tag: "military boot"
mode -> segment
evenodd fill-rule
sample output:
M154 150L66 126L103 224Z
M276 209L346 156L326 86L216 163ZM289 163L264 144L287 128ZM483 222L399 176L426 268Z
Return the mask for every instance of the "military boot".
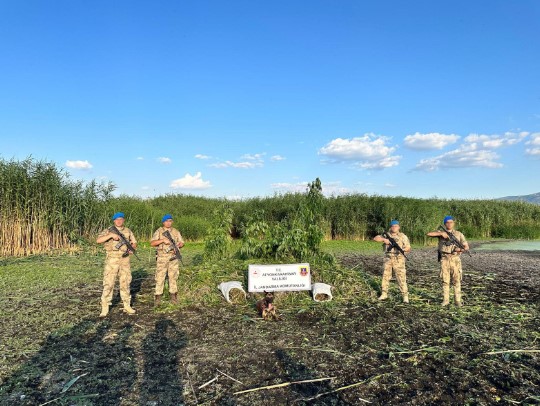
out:
M404 294L406 295L403 295L403 303L407 303L408 305L409 301L409 297L408 294Z
M383 292L378 299L379 301L386 300L388 297L387 293L385 292Z
M162 295L155 295L155 307L158 307L161 303L161 299Z
M171 302L176 305L177 303L178 305L178 302L177 293L172 293L170 294L171 300Z
M124 303L124 306L123 311L128 314L131 315L135 314L136 312L130 305L129 303Z
M455 305L458 307L462 307L461 292L460 290L455 290L455 295L454 299L455 301Z
M109 311L109 304L106 302L102 302L102 309L100 314L99 317L103 318L107 316Z
M449 286L444 286L443 289L443 299L442 306L448 306L449 304Z

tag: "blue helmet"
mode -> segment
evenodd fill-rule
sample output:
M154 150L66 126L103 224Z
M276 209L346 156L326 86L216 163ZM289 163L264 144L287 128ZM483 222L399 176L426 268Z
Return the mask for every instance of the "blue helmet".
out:
M443 224L445 224L449 221L451 220L452 221L456 220L454 219L455 218L449 215L445 217L443 221Z
M391 225L389 226L399 225L399 222L396 220L391 220L389 224Z
M125 216L123 212L117 212L112 216L112 220L115 220L119 218L125 218Z
M162 218L162 220L160 221L165 222L167 220L172 220L173 218L171 214L165 214Z

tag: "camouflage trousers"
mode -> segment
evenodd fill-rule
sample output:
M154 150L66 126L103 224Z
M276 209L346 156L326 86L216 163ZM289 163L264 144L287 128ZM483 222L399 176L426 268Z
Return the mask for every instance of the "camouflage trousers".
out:
M168 275L169 288L169 293L178 293L177 282L179 272L179 263L178 259L170 260L171 256L158 256L157 261L157 266L155 276L156 285L155 290L155 295L163 295L165 280Z
M105 262L103 282L103 292L101 297L102 303L106 303L110 304L112 300L116 278L119 274L120 294L121 298L124 304L130 304L131 300L130 289L130 285L132 278L130 266L130 257L113 256L107 255Z
M401 255L398 256L394 255L386 256L384 260L384 268L381 287L382 294L387 294L388 292L389 283L392 277L392 272L394 272L397 283L401 293L404 296L408 294L408 290L406 280L406 273L405 258Z
M450 285L454 286L455 303L461 302L461 289L462 269L460 255L442 255L441 262L441 270L440 275L443 282L443 298L445 302L449 302Z

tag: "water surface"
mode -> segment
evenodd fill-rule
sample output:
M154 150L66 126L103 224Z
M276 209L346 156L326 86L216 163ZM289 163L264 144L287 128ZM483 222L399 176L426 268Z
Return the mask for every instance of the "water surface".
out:
M481 245L473 249L479 251L488 250L513 250L536 251L540 251L540 240L506 240L508 241L491 242L481 243Z

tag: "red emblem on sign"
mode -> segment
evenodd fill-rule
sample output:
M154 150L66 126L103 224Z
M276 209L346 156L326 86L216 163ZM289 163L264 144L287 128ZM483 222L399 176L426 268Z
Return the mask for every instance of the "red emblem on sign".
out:
M306 276L308 275L308 271L307 267L301 267L300 270L300 275L302 276Z

